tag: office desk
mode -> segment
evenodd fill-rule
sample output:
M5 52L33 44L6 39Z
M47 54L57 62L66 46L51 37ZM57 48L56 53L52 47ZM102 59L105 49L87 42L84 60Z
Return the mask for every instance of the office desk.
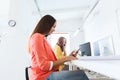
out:
M94 71L105 75L115 79L118 80L120 80L120 57L116 57L118 58L108 59L104 59L106 58L100 59L96 60L98 59L92 59L84 58L77 60L72 61L72 64L77 66L80 67L81 67Z

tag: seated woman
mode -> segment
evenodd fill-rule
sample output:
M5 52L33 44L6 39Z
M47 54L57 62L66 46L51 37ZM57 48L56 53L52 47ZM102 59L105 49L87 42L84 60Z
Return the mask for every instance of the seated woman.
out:
M55 32L56 24L56 19L50 15L46 15L41 18L41 19L38 23L30 37L29 42L29 49L31 57L31 67L30 76L30 80L67 80L69 79L66 79L74 73L68 74L66 73L63 75L61 75L61 77L59 77L59 66L65 62L73 60L77 60L78 59L74 56L76 56L73 51L69 56L66 56L60 59L57 59L49 43L46 39L48 35L50 35L54 30ZM86 80L84 79L80 79L80 77L83 78L79 75L80 76L76 75L78 76L74 75L72 75L72 78L74 78L74 80ZM61 79L59 78L63 78L63 79ZM65 76L63 77L62 76L63 76Z
M66 45L66 38L64 37L59 37L59 38L54 48L54 52L56 56L57 59L60 59L66 57L66 49L65 51ZM64 63L59 66L59 71L61 71L64 67L65 66Z

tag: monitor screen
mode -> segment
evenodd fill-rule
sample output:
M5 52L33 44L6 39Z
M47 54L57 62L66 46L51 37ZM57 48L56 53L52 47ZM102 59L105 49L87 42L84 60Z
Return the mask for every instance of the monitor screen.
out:
M90 42L89 42L82 44L79 46L81 53L82 56L91 56L91 49Z
M93 45L94 56L100 56L100 50L99 43L98 42L94 42Z

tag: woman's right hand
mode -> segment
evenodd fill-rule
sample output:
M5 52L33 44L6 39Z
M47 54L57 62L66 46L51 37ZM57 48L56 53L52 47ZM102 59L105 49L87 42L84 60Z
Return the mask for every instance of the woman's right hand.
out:
M72 51L69 56L73 56L76 57L77 54L76 51Z
M77 58L73 56L66 56L66 57L59 59L55 61L53 61L53 67L59 66L65 62L67 62L73 60L77 60Z

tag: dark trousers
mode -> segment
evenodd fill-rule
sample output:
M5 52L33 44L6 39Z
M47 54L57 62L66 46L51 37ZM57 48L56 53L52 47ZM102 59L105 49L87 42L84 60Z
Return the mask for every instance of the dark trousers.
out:
M64 71L54 72L45 80L89 80L87 76L83 70L77 70L75 71Z

